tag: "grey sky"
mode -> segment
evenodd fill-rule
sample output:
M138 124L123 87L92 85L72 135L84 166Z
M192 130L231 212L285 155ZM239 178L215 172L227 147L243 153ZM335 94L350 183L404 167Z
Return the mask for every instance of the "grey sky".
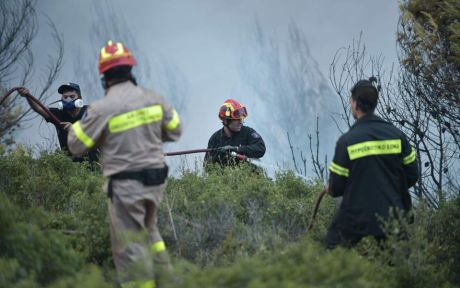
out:
M238 70L238 64L256 19L266 31L275 33L280 40L285 39L289 22L294 20L307 37L311 52L324 76L328 77L330 63L337 49L350 44L353 38L357 38L362 30L364 40L371 54L384 54L388 64L396 61L396 30L399 12L397 1L367 0L195 0L144 0L122 1L112 0L111 4L125 19L137 42L137 46L149 60L150 67L154 70L158 59L163 58L177 66L183 73L189 84L190 101L189 112L184 116L187 123L187 129L177 148L200 148L206 146L209 136L221 126L216 116L218 107L225 99L233 97L244 102L250 103L251 93L241 80ZM99 47L89 47L93 1L89 0L39 0L38 10L48 15L64 36L65 46L65 60L63 70L53 89L57 89L61 81L71 81L75 74L72 59L78 50L93 53L87 57L96 59ZM23 142L34 145L44 143L42 136L53 137L55 129L43 123L39 126L35 125L23 131L20 138ZM40 33L34 43L37 59L47 60L44 54L50 49L48 29L45 24L46 18L40 13ZM86 95L102 92L85 91L85 83L80 83ZM247 120L248 125L253 127L251 117L257 117L250 114ZM101 45L108 39L100 39ZM39 87L38 82L30 86ZM96 62L93 69L97 69Z

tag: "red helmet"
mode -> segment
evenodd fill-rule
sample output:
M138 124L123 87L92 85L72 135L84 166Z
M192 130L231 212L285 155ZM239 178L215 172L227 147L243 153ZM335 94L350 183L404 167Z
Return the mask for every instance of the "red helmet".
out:
M248 114L245 106L242 106L238 101L231 99L227 99L220 108L219 111L219 117L222 121L229 120L235 120L240 119L242 120L247 117Z
M109 40L106 46L100 49L99 66L99 71L101 75L108 70L114 67L119 66L135 66L136 62L133 56L129 50L122 43L118 42L113 42Z

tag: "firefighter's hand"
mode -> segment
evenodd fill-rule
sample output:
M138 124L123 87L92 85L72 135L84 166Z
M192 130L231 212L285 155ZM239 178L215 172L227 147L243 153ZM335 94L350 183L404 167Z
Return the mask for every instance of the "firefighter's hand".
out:
M60 124L64 130L68 131L72 125L72 123L68 122L60 122Z
M224 146L217 148L217 151L220 152L238 152L238 147L236 146L235 146L228 145Z
M30 91L28 89L24 88L20 88L17 90L20 96L25 97L30 94Z
M326 193L326 194L331 195L333 195L330 193L332 193L330 185L327 185L324 189Z

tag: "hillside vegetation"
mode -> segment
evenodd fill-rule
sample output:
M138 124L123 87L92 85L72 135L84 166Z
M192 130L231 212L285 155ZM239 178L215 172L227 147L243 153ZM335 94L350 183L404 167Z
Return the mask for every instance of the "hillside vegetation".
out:
M179 176L170 178L159 216L160 228L173 259L177 280L172 287L459 287L460 280L460 198L453 199L437 210L428 209L420 202L414 211L415 223L401 226L391 222L386 225L390 238L383 249L371 239L365 239L357 248L326 251L321 243L337 204L328 196L323 200L314 228L306 235L306 229L321 185L314 182L306 183L289 171L281 171L274 179L251 173L249 166L240 168L214 169L205 174L189 170L182 171ZM113 287L115 275L111 257L108 225L106 195L102 192L103 178L100 171L91 171L86 164L74 163L62 154L43 153L37 158L32 158L27 150L19 148L0 157L0 287ZM408 230L408 241L400 241L394 235L403 228Z

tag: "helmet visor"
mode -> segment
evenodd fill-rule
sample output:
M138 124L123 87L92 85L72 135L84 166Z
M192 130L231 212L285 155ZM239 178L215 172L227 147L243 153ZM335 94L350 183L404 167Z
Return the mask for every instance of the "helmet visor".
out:
M231 119L243 119L247 117L247 111L245 106L242 106L242 107L235 110L231 113Z

